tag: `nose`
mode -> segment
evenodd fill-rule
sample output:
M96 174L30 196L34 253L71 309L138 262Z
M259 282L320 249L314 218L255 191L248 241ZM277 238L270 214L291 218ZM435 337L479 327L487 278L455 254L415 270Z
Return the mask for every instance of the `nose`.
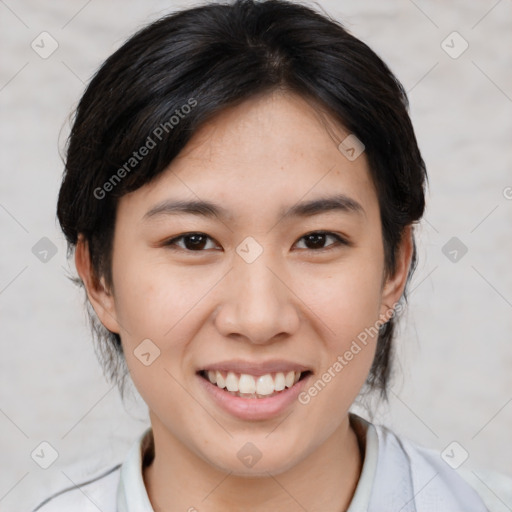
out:
M241 258L235 258L234 266L223 281L222 302L218 307L216 312L215 323L218 330L224 336L234 338L243 338L255 344L261 344L270 343L280 338L292 335L298 329L300 320L298 309L299 302L286 279L285 272L279 270L277 265L266 258L264 253L255 261L249 264Z

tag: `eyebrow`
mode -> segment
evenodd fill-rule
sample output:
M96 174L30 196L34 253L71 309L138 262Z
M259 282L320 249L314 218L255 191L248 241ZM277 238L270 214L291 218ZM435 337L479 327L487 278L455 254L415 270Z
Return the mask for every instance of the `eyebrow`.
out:
M366 212L360 203L346 195L342 194L338 194L332 196L322 197L312 200L298 203L280 211L279 218L302 217L308 217L334 211L365 216ZM143 220L147 220L164 215L172 215L189 214L208 218L231 219L234 217L229 210L218 204L209 201L201 200L164 200L153 207L143 216Z

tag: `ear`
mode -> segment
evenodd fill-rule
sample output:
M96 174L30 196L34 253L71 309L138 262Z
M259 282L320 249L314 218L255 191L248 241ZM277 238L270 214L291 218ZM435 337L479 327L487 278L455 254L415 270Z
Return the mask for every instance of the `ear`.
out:
M87 294L89 300L103 326L112 332L119 333L119 326L116 315L115 304L113 293L105 284L104 278L98 279L94 272L91 262L89 247L82 234L79 237L75 251L75 263L77 271L84 284Z
M393 315L393 305L397 303L402 295L403 291L405 287L413 253L413 229L412 225L408 225L404 229L400 243L396 258L396 270L393 276L388 276L383 284L382 291L380 318L384 321L388 321Z

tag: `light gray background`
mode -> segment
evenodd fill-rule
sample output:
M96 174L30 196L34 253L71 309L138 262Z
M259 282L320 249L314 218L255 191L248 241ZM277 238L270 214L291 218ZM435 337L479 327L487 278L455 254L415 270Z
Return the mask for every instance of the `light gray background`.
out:
M389 65L409 92L411 115L430 178L427 213L417 231L420 262L410 288L409 310L399 336L398 377L392 389L390 405L381 409L379 420L420 443L442 450L456 439L470 455L463 467L488 468L511 474L512 390L512 275L510 268L512 249L512 191L511 152L512 118L512 4L510 0L466 2L321 0L320 5L371 46ZM0 82L1 130L0 251L0 331L2 352L0 375L0 510L27 510L51 489L71 485L72 464L87 457L121 461L133 440L148 424L146 407L140 400L132 399L125 411L116 390L107 384L95 359L80 292L65 278L66 246L55 220L56 199L63 167L59 154L70 128L66 121L94 71L132 32L164 13L193 2L149 1L34 1L0 0L0 32L2 55ZM58 460L47 470L40 469L29 455L44 440L58 450ZM44 60L30 46L42 31L49 31L60 47ZM455 30L470 44L458 59L451 58L440 45ZM45 235L57 246L58 253L44 264L30 250ZM469 250L456 264L444 255L441 248L456 236ZM444 43L459 48L457 41Z

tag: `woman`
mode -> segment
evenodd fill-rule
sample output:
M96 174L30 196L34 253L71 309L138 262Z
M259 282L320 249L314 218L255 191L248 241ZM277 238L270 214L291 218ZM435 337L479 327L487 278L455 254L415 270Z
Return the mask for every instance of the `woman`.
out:
M92 309L91 318L109 376L122 386L128 373L148 406L151 425L134 444L124 463L84 477L81 484L51 497L35 510L171 511L409 511L478 512L488 510L479 492L438 456L348 411L361 390L375 391L385 398L395 325L416 260L413 225L423 217L426 171L408 114L405 90L378 56L338 23L306 7L279 0L239 0L229 5L210 4L168 15L138 32L107 60L90 83L79 104L68 146L66 167L58 202L58 217Z

